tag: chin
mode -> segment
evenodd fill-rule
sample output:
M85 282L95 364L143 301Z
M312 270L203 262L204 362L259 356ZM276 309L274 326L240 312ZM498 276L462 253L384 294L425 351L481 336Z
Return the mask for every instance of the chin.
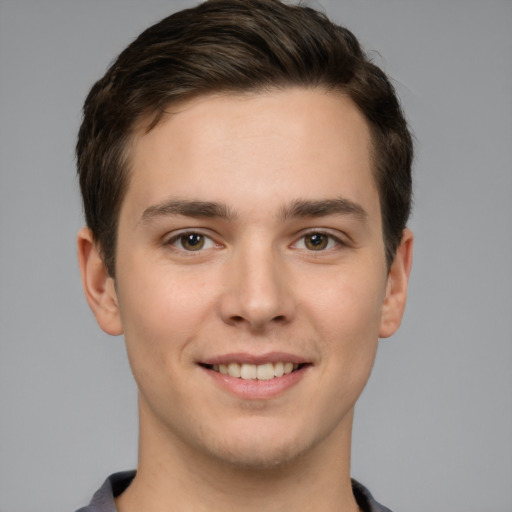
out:
M279 470L288 466L300 459L304 454L304 450L296 448L298 446L269 446L263 447L251 445L253 446L235 447L231 446L226 450L216 450L215 456L218 461L238 469L252 472L259 471Z
M265 471L284 468L304 458L311 449L317 444L319 440L310 439L307 435L290 432L290 428L284 432L279 429L263 429L254 429L238 430L237 434L232 432L219 442L203 443L203 448L211 457L224 464L241 470L254 471Z

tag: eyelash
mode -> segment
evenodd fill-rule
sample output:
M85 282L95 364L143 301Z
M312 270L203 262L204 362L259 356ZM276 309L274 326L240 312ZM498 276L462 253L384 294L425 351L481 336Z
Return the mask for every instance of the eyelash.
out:
M172 237L165 241L165 245L169 246L180 252L192 254L201 252L205 249L203 244L208 244L207 250L215 246L219 246L211 237L200 232L193 230L180 232L172 236ZM190 250L183 247L183 241L185 241L187 237L191 237L194 235L201 238L202 245L200 246L198 250ZM177 244L182 245L178 248Z
M335 249L336 247L348 245L344 241L330 233L323 231L314 231L316 230L302 234L301 236L293 245L293 247L298 249L305 250L309 252L324 252ZM324 240L326 240L326 246L321 248L315 249L308 248L306 245L307 244L306 240L315 236L323 237ZM304 247L297 247L301 241ZM320 246L320 242L318 245Z
M216 243L211 237L195 230L181 232L174 235L165 241L165 245L172 247L175 250L191 255L194 253L199 253L214 247L220 247L220 244ZM305 250L309 252L324 252L334 249L339 246L346 246L347 244L339 238L331 234L324 231L311 231L301 235L296 242L292 243L292 248L301 250ZM183 246L183 241L195 235L201 238L197 243L201 244L198 250L188 249ZM317 244L318 248L307 247L307 239L316 236L321 237ZM325 247L322 247L323 242L325 242ZM302 243L303 247L297 247ZM206 243L207 247L203 247Z

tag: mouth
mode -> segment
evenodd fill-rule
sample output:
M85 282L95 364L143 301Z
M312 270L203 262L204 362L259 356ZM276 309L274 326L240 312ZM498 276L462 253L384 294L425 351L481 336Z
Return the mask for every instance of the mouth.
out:
M261 364L257 364L232 362L221 364L201 364L201 366L209 370L225 375L243 380L261 380L266 381L276 379L298 371L311 364L307 363L295 363L288 361L275 362L277 363L268 362Z

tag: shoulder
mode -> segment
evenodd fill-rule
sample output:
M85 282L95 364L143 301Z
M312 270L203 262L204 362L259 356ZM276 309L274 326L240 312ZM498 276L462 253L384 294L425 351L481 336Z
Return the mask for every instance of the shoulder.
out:
M92 500L88 506L81 508L75 512L117 512L114 498L119 495L129 486L135 475L135 471L128 471L124 472L116 473L108 477L104 483L93 496Z
M369 490L364 486L355 480L352 479L352 488L354 496L362 512L391 512L391 510L377 502L373 497Z

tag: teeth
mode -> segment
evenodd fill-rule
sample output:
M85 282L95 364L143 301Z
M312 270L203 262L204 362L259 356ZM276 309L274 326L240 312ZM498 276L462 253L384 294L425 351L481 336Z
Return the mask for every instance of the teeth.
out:
M244 379L256 379L257 377L257 369L256 365L250 364L242 364L241 367L241 378Z
M228 366L228 374L232 377L237 377L237 378L241 377L241 368L240 364L236 363L230 363Z
M257 379L260 380L269 380L274 378L274 365L270 363L266 363L268 364L259 365L256 367Z
M277 377L281 377L286 374L298 369L299 364L290 362L280 362L276 363L267 363L259 365L243 363L244 364L234 363L213 365L212 369L224 375L228 375L232 377L245 379L248 380L270 380Z

